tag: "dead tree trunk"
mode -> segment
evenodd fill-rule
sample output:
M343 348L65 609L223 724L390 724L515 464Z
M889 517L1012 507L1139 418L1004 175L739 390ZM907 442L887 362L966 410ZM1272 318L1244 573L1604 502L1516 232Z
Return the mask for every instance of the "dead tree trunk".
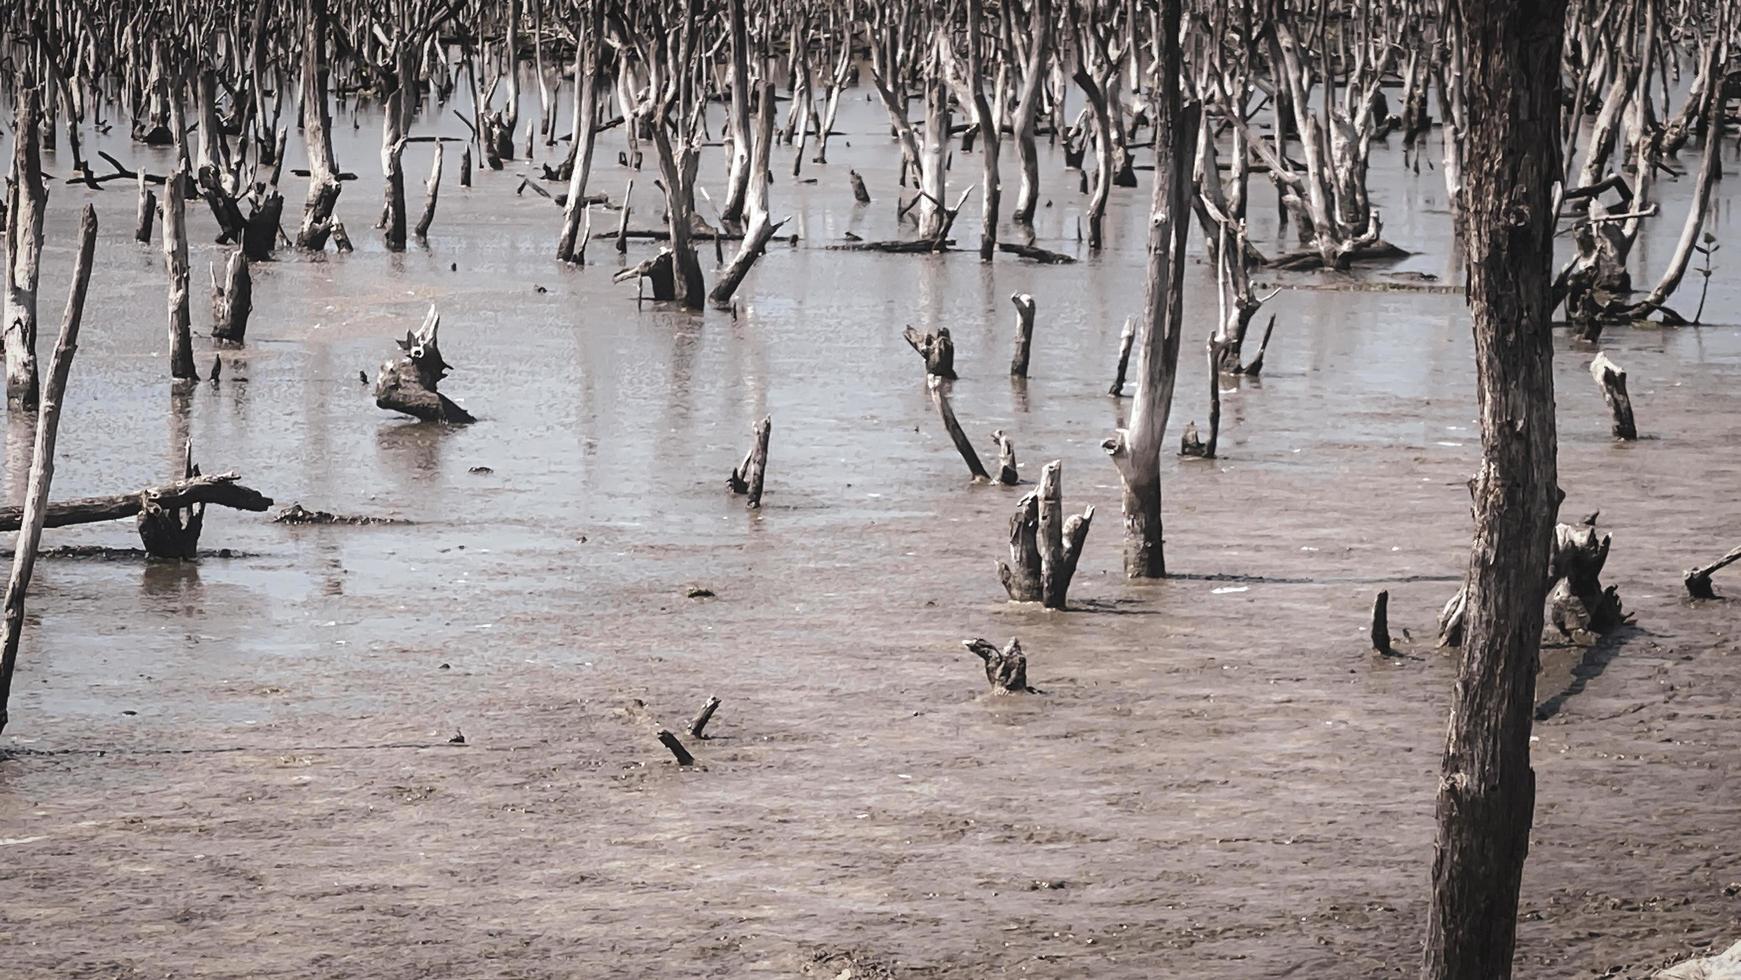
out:
M178 169L169 176L165 186L163 225L163 250L169 285L167 304L171 375L174 382L198 381L199 377L193 359L190 329L188 248L185 219L185 190L188 175L185 170Z
M1372 608L1370 630L1369 634L1372 650L1381 655L1390 655L1394 653L1388 626L1388 601L1389 595L1387 590L1382 590L1376 595Z
M950 404L946 387L948 383L936 375L929 375L927 379L929 394L939 413L941 420L953 443L969 469L974 483L988 483L992 480L979 458L971 442L962 429Z
M81 219L81 235L71 291L58 341L50 362L48 384L38 408L34 448L13 563L4 598L4 640L0 652L0 731L4 731L8 720L8 702L24 620L24 605L42 532L47 518L60 409L77 343L95 248L97 222L94 206L86 204Z
M1598 539L1596 528L1583 525L1560 524L1556 527L1548 574L1551 583L1547 601L1547 618L1565 638L1582 638L1605 633L1628 621L1615 586L1603 587L1599 578L1609 552L1611 539L1605 535Z
M1051 0L1032 0L1028 13L1030 35L1028 51L1013 121L1013 132L1022 176L1011 218L1019 223L1031 223L1038 204L1039 192L1039 167L1035 133L1038 113L1051 58L1052 26Z
M903 332L903 337L909 344L925 361L927 374L948 380L955 380L957 376L953 368L954 345L948 327L939 327L935 333L922 333L908 325Z
M982 660L987 680L994 695L1033 693L1033 689L1028 685L1026 674L1026 659L1018 639L1013 637L1002 651L992 643L982 638L962 641L963 646Z
M728 489L735 494L747 496L746 506L751 509L759 509L763 491L771 429L771 416L762 418L753 428L754 442L741 464L733 470L728 480Z
M148 186L146 175L142 171L138 175L139 194L135 230L135 241L149 244L154 218L157 206L155 194Z
M1041 560L1038 545L1038 491L1034 490L1023 496L1010 520L1009 529L1010 562L997 561L998 574L1011 602L1030 602L1042 600Z
M992 436L999 450L999 470L996 482L1008 486L1015 486L1019 481L1018 468L1013 443L1000 428L993 431Z
M1103 444L1122 477L1125 533L1125 569L1128 578L1156 578L1166 576L1162 539L1160 460L1175 382L1181 338L1184 262L1189 223L1198 105L1184 105L1181 95L1182 54L1179 46L1180 0L1162 0L1159 51L1160 94L1155 103L1156 174L1148 243L1148 269L1138 366L1138 386L1129 426Z
M197 557L197 546L203 527L203 519L206 503L194 502L181 506L166 506L162 500L142 493L135 520L144 550L150 557L188 560ZM193 452L190 441L185 446L181 479L184 483L201 476L199 467L193 460Z
M1637 435L1632 408L1626 385L1626 373L1601 351L1591 363L1590 372L1600 389L1612 415L1612 432L1614 437L1621 440L1635 440Z
M5 210L6 245L3 331L8 406L33 412L38 405L39 385L36 354L37 320L37 298L47 194L41 169L40 152L41 116L36 89L28 77L17 76L13 99L15 106L14 152Z
M1463 150L1462 235L1475 345L1483 456L1473 485L1475 532L1467 578L1462 655L1453 697L1437 806L1437 829L1429 926L1421 974L1424 980L1503 980L1511 975L1519 890L1533 816L1534 780L1529 754L1548 562L1558 504L1552 358L1552 242L1555 229L1553 187L1562 171L1558 141L1565 0L1464 0L1459 9L1460 34L1469 53L1464 79L1469 118Z
M602 42L603 3L595 2L590 5L590 24L580 35L581 50L575 68L577 95L573 117L574 162L570 174L562 228L557 248L557 260L567 263L577 263L580 250L576 247L587 205L585 199L596 142L599 57L599 46ZM627 214L627 198L622 204Z
M1024 293L1011 294L1011 301L1017 310L1017 328L1014 341L1010 372L1013 377L1027 378L1029 365L1031 338L1035 312L1035 301L1031 295Z
M224 282L220 285L214 284L212 337L217 341L240 345L244 340L251 310L252 280L246 255L239 249L231 253L227 261Z
M1093 506L1088 506L1082 514L1064 518L1061 500L1061 461L1054 460L1043 467L1038 493L1038 529L1037 540L1040 558L1042 604L1047 608L1061 610L1067 608L1067 595L1093 515Z
M419 241L426 240L435 215L444 160L443 143L436 141L430 175L426 184L425 208L414 229L414 234Z
M710 297L715 304L727 304L771 239L786 221L772 222L767 200L770 177L771 152L774 136L775 87L771 79L771 65L764 65L759 89L757 113L753 133L753 147L749 166L746 203L747 225L738 251L717 281Z
M432 304L422 325L415 333L409 331L404 340L396 342L401 352L398 357L382 362L374 386L374 396L378 407L415 417L424 421L454 424L466 424L475 421L474 417L437 391L438 384L446 375L450 367L442 358L438 346L439 316Z
M1130 355L1133 347L1135 336L1135 318L1126 318L1120 337L1120 347L1114 379L1107 393L1116 398L1123 396L1123 390L1126 380Z
M1714 593L1711 581L1712 574L1731 564L1741 560L1741 547L1738 547L1711 564L1687 570L1684 574L1683 581L1690 597L1697 599L1714 599L1719 597Z
M327 21L325 0L310 0L306 38L302 51L303 127L308 159L309 183L303 218L297 237L297 247L310 251L323 251L332 231L332 216L342 187L337 177L332 148L328 99L328 68L325 50Z

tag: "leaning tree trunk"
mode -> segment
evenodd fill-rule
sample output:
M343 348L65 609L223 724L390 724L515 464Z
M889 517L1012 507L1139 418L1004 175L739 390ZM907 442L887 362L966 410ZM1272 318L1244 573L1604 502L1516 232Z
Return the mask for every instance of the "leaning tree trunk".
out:
M36 91L21 77L13 97L16 104L13 163L5 210L6 245L4 273L4 351L8 405L28 411L36 410L39 394L38 372L35 351L37 331L37 295L47 194L42 178L40 151L41 116Z
M1183 67L1179 39L1181 0L1163 0L1161 14L1160 93L1155 102L1156 171L1149 234L1144 317L1141 322L1136 394L1129 426L1104 444L1122 478L1125 533L1125 569L1128 578L1158 578L1166 575L1162 539L1160 461L1176 377L1182 324L1184 262L1193 189L1191 179L1200 106L1183 104L1179 79Z
M576 72L577 95L572 138L576 156L570 174L562 229L557 248L557 260L567 263L577 262L582 219L587 211L585 196L596 141L598 50L602 21L602 4L594 3L589 28L582 37L582 55L577 59ZM626 211L627 199L622 203Z
M1473 322L1484 457L1473 485L1475 532L1467 578L1462 657L1453 697L1437 806L1437 831L1429 928L1421 976L1430 980L1488 980L1510 977L1520 882L1529 840L1535 792L1529 746L1549 558L1558 504L1551 323L1554 216L1553 187L1562 169L1559 145L1560 71L1565 0L1464 0L1461 10L1468 120L1464 150L1463 246L1467 259L1467 294Z

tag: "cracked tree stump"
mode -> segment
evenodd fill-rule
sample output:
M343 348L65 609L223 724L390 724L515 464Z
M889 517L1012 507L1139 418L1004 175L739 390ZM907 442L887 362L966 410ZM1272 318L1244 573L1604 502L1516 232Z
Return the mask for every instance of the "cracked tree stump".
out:
M1038 545L1040 554L1042 603L1047 609L1066 610L1068 592L1093 516L1093 506L1088 506L1082 514L1064 518L1061 497L1061 461L1055 459L1043 468L1038 494Z
M1010 372L1013 377L1026 378L1028 374L1032 332L1035 314L1035 302L1031 295L1025 293L1011 294L1010 299L1017 312L1017 327L1014 339Z
M936 375L928 375L927 386L930 397L938 411L942 422L954 445L968 467L974 483L989 483L992 479L980 460L974 447L959 423L948 397L948 382Z
M768 449L771 432L771 416L766 416L753 425L754 442L741 464L733 470L728 480L728 489L735 494L747 496L746 506L750 509L759 509L764 486Z
M908 325L903 331L903 337L924 360L927 374L947 380L956 380L957 376L953 368L954 346L948 327L939 327L935 333L921 332Z
M1741 547L1737 547L1713 563L1687 570L1684 574L1684 583L1691 598L1700 599L1714 599L1719 597L1714 593L1711 581L1711 575L1725 567L1741 559Z
M1010 562L998 561L997 566L1000 579L1011 602L1033 602L1042 600L1042 565L1038 544L1038 517L1039 513L1038 490L1022 496L1009 522L1009 540Z
M991 434L999 450L999 471L995 481L1001 485L1014 486L1019 482L1018 468L1013 443L1002 430L998 429Z
M870 204L872 199L861 175L855 170L849 170L849 178L855 202L859 204Z
M404 340L396 341L401 353L397 357L383 362L378 372L373 391L377 406L426 421L450 424L467 424L475 421L474 417L437 390L438 383L447 375L450 367L442 358L438 348L439 316L432 304L421 327L415 332L408 332Z
M240 344L244 341L252 306L252 283L248 260L242 249L232 252L227 262L224 280L220 285L213 271L213 320L212 337L220 342Z
M661 302L676 301L675 256L669 248L661 250L654 256L634 266L617 272L613 277L613 282L623 282L632 279L645 279L651 284L653 300Z
M1028 685L1026 673L1026 658L1018 639L1013 637L1002 651L992 643L983 638L962 641L963 646L982 660L986 677L993 695L1001 695L1034 693L1034 689Z
M1438 647L1461 647L1463 637L1467 598L1467 586L1462 586L1447 602L1442 609L1438 619Z
M283 196L274 189L270 189L251 209L243 230L241 243L242 251L250 262L269 261L273 256L280 231L284 201Z
M1615 586L1602 587L1599 577L1608 556L1611 539L1605 534L1598 539L1594 526L1557 524L1547 572L1552 584L1548 594L1548 619L1564 637L1573 638L1586 634L1603 634L1631 619L1624 611Z
M1627 373L1610 359L1605 352L1599 352L1590 365L1590 373L1601 389L1605 401L1612 415L1612 435L1621 440L1634 440L1638 437L1626 382Z
M140 508L136 516L136 525L145 551L150 557L186 560L196 558L206 503L196 502L183 506L166 506L148 490L139 495ZM182 481L193 480L201 475L199 466L193 461L192 445L190 441L185 444Z

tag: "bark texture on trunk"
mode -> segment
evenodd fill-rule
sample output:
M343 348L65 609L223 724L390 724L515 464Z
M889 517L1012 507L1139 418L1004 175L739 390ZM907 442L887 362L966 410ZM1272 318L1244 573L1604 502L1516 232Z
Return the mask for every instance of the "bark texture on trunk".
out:
M1535 789L1529 745L1549 557L1558 505L1551 324L1553 186L1562 170L1558 140L1564 0L1467 0L1460 9L1468 122L1463 150L1463 246L1467 259L1467 295L1473 319L1483 456L1473 487L1475 526L1463 614L1464 642L1451 711L1437 805L1438 825L1427 941L1421 975L1432 980L1492 980L1511 976L1519 887L1532 824Z

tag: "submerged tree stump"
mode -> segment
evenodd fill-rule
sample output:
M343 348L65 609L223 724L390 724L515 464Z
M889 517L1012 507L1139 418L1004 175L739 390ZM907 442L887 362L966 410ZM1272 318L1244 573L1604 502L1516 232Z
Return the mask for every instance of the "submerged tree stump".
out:
M1615 586L1602 587L1599 577L1609 552L1611 538L1605 534L1598 539L1594 526L1557 524L1549 562L1549 574L1552 585L1547 599L1549 621L1566 637L1605 633L1628 621L1630 617L1624 612Z
M1031 295L1024 293L1011 294L1010 299L1017 312L1017 326L1013 346L1010 372L1013 377L1027 378L1028 373L1032 332L1035 314L1035 301Z
M654 256L633 267L619 271L613 277L613 282L621 282L633 279L645 279L651 284L653 300L663 302L676 301L676 292L674 255L669 248L663 249Z
M231 253L226 265L224 283L218 284L214 270L213 294L213 338L222 342L239 344L244 341L252 306L252 284L248 261L242 249Z
M939 327L935 333L921 332L908 325L903 331L903 337L924 360L927 374L947 380L955 380L957 376L953 368L954 346L948 327Z
M1093 506L1088 506L1082 514L1064 517L1061 498L1061 461L1055 460L1044 466L1039 487L1022 498L1010 523L1010 563L998 562L999 576L1011 601L1020 602L1040 601L1046 608L1062 610L1067 608L1068 589L1093 517Z
M1114 380L1108 390L1108 394L1115 398L1123 396L1123 390L1126 380L1129 362L1135 338L1135 320L1127 317L1122 328L1119 353Z
M700 739L708 738L704 732L713 715L722 702L720 698L710 696L688 727L689 733L694 737Z
M1375 597L1371 612L1370 639L1373 652L1387 656L1394 655L1394 651L1388 626L1388 601L1389 595L1387 590L1381 590Z
M438 348L439 316L432 304L421 327L415 332L408 332L404 340L396 341L401 351L400 356L382 362L374 386L374 396L378 407L411 416L425 421L452 424L467 424L475 421L474 417L436 390L439 383L451 368L442 358Z
M728 479L728 489L734 494L747 495L746 507L759 510L763 490L771 428L771 416L766 416L754 425L754 442L741 464L733 470Z
M140 493L140 507L136 517L136 525L145 551L150 557L187 560L197 557L197 546L203 526L205 503L195 502L182 506L166 506L147 491ZM185 447L181 480L191 480L200 476L200 468L193 460L190 440Z
M1713 563L1687 570L1683 580L1690 597L1697 599L1714 599L1719 597L1714 593L1711 581L1711 575L1725 567L1741 559L1741 547L1737 547Z
M1605 352L1599 352L1590 365L1590 373L1600 388L1612 415L1612 433L1615 438L1623 440L1634 440L1638 437L1626 382L1627 373L1610 359Z
M996 479L997 483L1008 486L1015 486L1019 481L1018 468L1013 443L1002 430L998 429L991 434L999 450L999 469Z
M1034 693L1034 689L1028 685L1026 673L1026 658L1018 639L1013 637L1002 651L992 643L983 638L962 641L962 646L982 659L987 680L994 695L1001 695Z
M998 573L1010 601L1015 602L1033 602L1042 599L1041 562L1037 539L1039 506L1036 491L1023 496L1010 520L1009 529L1010 562L997 562Z

